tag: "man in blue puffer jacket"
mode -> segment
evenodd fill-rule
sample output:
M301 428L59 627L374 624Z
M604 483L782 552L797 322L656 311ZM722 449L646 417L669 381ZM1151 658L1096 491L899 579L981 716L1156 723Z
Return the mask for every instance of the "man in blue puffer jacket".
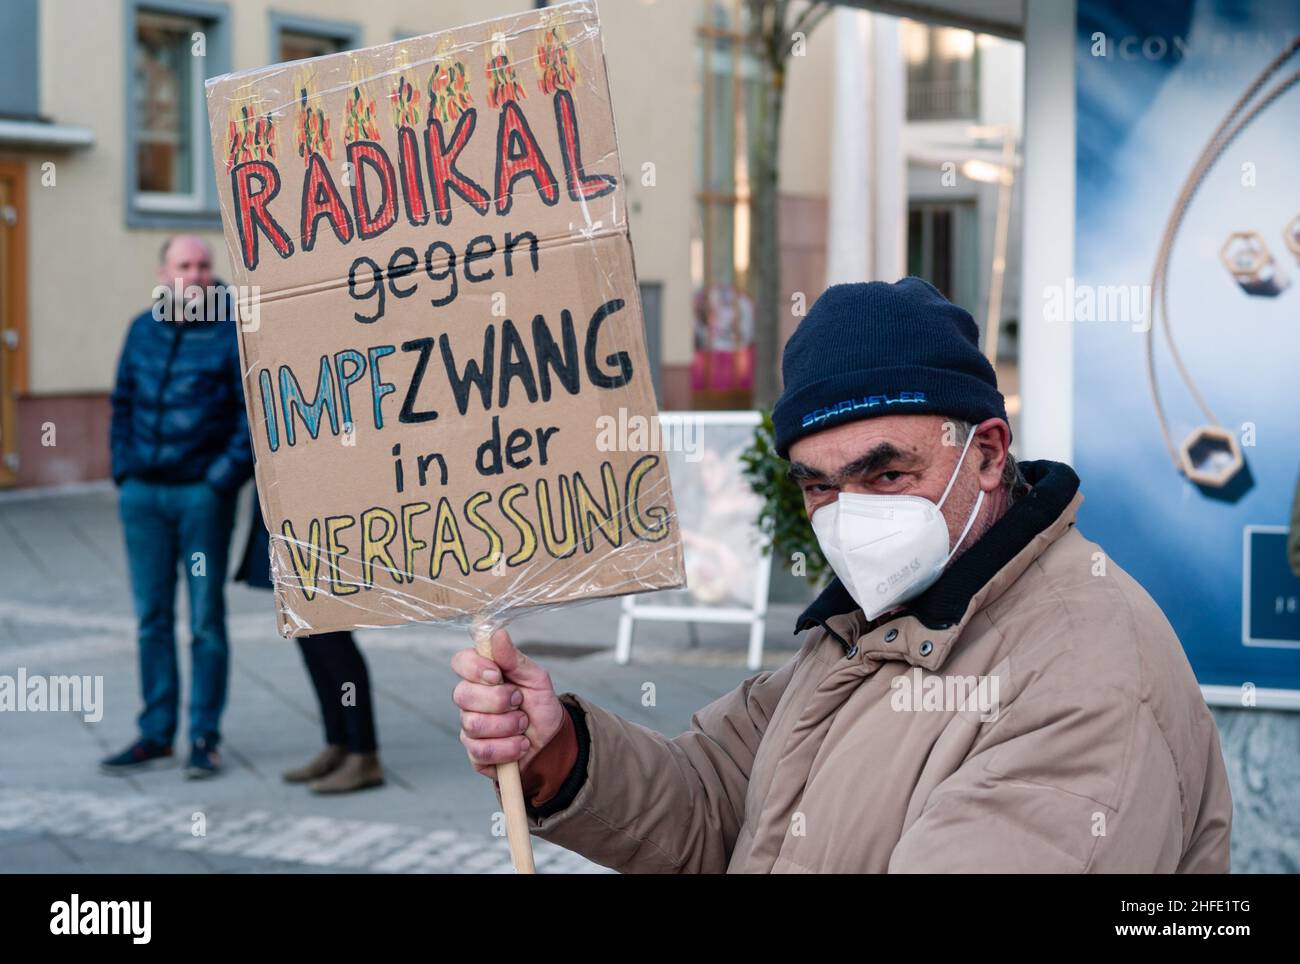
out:
M179 683L174 633L177 569L183 567L189 594L192 655L189 724L191 750L185 772L188 777L212 776L219 770L219 724L226 697L228 674L228 642L225 621L224 583L238 491L251 474L252 456L246 421L234 313L228 294L213 277L211 249L198 237L177 236L163 246L159 276L163 288L187 292L180 304L168 295L133 320L121 355L112 397L111 452L113 481L118 485L135 611L139 622L140 670L144 707L138 719L140 738L124 751L100 762L104 772L123 773L171 762L178 721Z

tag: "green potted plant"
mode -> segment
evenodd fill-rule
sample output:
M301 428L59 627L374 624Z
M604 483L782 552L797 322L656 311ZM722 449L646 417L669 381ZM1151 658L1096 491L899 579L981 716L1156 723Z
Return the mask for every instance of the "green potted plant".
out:
M797 577L802 577L811 587L821 586L828 580L830 570L821 552L814 532L805 513L802 491L788 476L788 462L776 454L774 431L770 410L763 410L752 443L742 454L743 473L751 488L762 500L757 522L761 531L771 539L769 551L775 559L784 561L776 568Z

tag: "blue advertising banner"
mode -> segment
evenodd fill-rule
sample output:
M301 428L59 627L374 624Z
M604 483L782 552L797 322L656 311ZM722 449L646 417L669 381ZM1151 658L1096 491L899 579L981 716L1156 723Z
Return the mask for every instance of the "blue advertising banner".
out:
M1286 547L1300 456L1300 4L1198 0L1077 0L1077 123L1075 275L1058 291L1044 292L1048 317L1073 324L1075 459L1086 496L1079 527L1147 588L1168 615L1211 702L1300 707L1300 579L1288 563Z

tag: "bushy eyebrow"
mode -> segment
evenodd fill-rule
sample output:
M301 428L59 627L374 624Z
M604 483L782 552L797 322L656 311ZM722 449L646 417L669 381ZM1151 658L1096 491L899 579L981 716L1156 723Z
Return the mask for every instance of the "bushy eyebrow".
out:
M891 465L910 466L918 460L915 454L901 450L889 442L882 442L861 456L845 465L829 476L817 469L800 462L792 462L787 474L790 480L796 483L807 481L816 481L836 485L845 480L869 474Z

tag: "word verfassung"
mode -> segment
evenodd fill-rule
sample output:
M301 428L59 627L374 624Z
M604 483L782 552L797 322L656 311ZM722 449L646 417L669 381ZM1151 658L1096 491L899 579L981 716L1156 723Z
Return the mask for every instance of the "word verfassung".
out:
M382 574L385 584L397 586L469 576L473 572L501 571L594 551L601 542L616 550L627 541L658 542L672 531L669 509L651 503L658 493L641 491L647 475L660 463L659 455L645 455L635 461L621 480L608 460L599 466L599 482L588 481L579 470L537 480L533 486L520 482L507 486L494 497L490 491L476 492L457 507L445 495L436 502L419 501L402 504L396 512L378 505L359 512L299 520L285 519L274 541L288 550L289 571L277 576L277 581L294 586L308 602L322 589L331 595L345 596L376 587Z

